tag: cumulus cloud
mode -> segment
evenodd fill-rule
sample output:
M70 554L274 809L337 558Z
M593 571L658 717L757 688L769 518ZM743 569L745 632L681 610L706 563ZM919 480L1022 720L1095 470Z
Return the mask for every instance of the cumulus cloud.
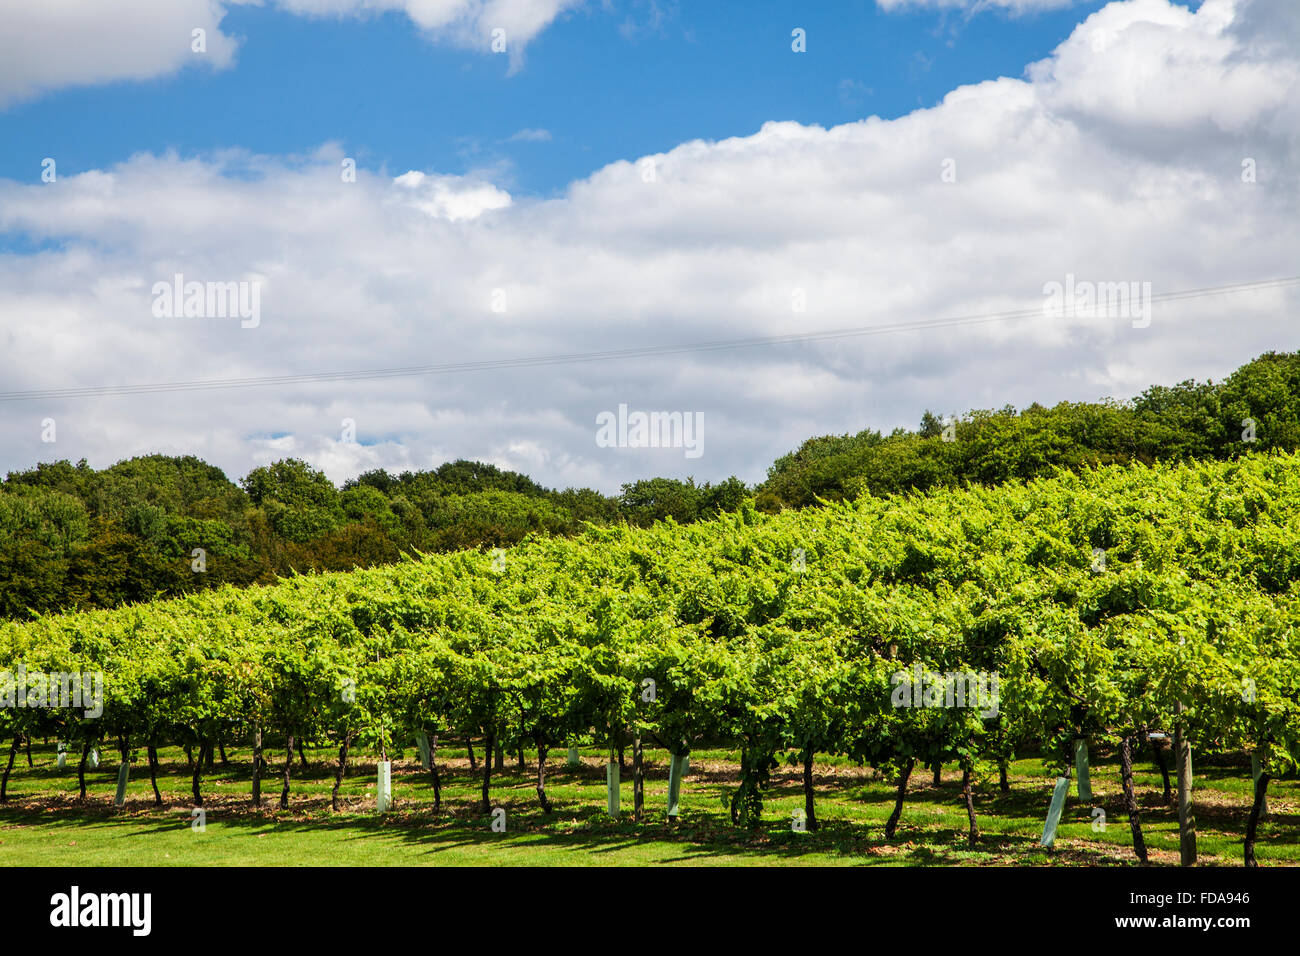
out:
M711 341L1040 307L1049 281L1150 282L1155 293L1294 274L1299 242L1296 37L1285 0L1208 0L1195 14L1163 0L1134 0L1101 9L1022 79L1002 78L953 90L940 104L890 121L874 117L828 129L776 121L744 137L683 143L664 153L608 164L549 200L509 194L491 181L418 169L395 178L364 169L345 183L335 147L303 159L224 154L200 157L146 156L46 185L0 181L0 234L18 235L33 252L0 254L0 375L11 390L379 369ZM1131 394L1151 383L1221 375L1264 350L1293 348L1298 296L1294 289L1155 305L1149 327L1088 317L1031 319L813 343L348 382L309 382L241 390L31 401L0 406L1 467L83 455L99 465L152 450L200 454L236 475L287 452L308 458L339 479L374 466L426 468L462 455L526 471L547 484L602 487L656 474L758 480L770 461L811 435L916 424L920 413ZM260 281L262 320L255 329L227 319L158 319L149 309L152 284L180 273L195 281ZM681 449L598 448L596 415L628 408L704 413L703 457L688 460ZM40 443L42 418L58 421L57 444ZM355 419L358 445L341 440L342 419Z
M105 3L100 0L62 0L55 2L6 4L0 39L0 107L58 87L144 79L170 74L188 65L204 68L224 68L233 63L237 42L218 28L227 6L212 0L132 0L128 3ZM194 31L202 29L205 52L195 52Z
M1106 7L1089 16L1058 49L1052 58L1032 66L1029 72L1050 108L1061 116L1089 118L1099 125L1119 128L1125 137L1154 128L1157 134L1175 130L1194 134L1203 127L1213 127L1216 132L1244 134L1263 126L1285 127L1269 121L1294 108L1298 65L1295 57L1251 57L1232 26L1234 10L1231 2L1208 0L1197 13L1161 0L1132 0Z
M510 194L488 183L474 182L458 176L431 176L419 171L410 171L394 179L394 184L407 190L407 203L433 217L456 221L476 218L485 211L504 208L510 205Z
M563 12L579 5L583 0L276 0L277 4L298 14L322 16L359 16L388 11L403 11L413 23L433 39L449 41L468 48L493 51L493 39L502 40L513 65L517 68L524 47Z
M223 69L233 65L238 42L219 28L229 8L259 0L129 0L109 3L102 0L42 0L38 2L8 4L0 37L0 108L56 88L168 76L185 67ZM393 11L404 15L431 40L491 53L494 31L499 29L513 70L519 67L524 48L563 11L577 5L582 0L268 0L276 6L302 16L359 18ZM195 52L194 31L202 29L205 51Z

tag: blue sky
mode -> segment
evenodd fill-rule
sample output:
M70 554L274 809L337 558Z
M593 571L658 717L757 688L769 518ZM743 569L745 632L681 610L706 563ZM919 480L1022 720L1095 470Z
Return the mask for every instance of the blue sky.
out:
M654 475L759 482L772 461L814 436L917 426L921 414L1133 396L1152 384L1221 377L1264 351L1296 348L1297 286L1156 304L1147 323L1043 313L1047 289L1074 281L1148 287L1156 295L1295 275L1300 248L1300 6L1293 0L881 0L846 3L525 0L63 0L14 8L0 37L0 422L0 470L83 456L97 467L150 452L200 456L235 476L282 457L301 457L339 482L371 468L423 469L463 456L523 472L548 486L602 489ZM698 458L678 448L608 447L597 441L599 419L621 408L682 413L704 423ZM153 290L177 276L210 288L237 285L258 316L160 313ZM895 325L890 334L683 353L682 345ZM380 379L351 376L356 370L477 362L489 369ZM275 386L131 394L140 385L262 378ZM526 367L521 357L632 351L641 357ZM1031 318L925 330L907 324L1009 311ZM487 52L488 33L508 22L507 55ZM197 63L188 41L195 25L207 29L208 50ZM791 51L792 29L806 30L807 53ZM42 158L57 160L57 180L41 180ZM355 182L340 174L346 157L357 161Z
M337 142L364 167L458 173L492 167L519 191L546 196L611 161L667 150L684 141L749 135L770 119L830 126L870 115L892 118L935 103L956 86L999 76L1020 76L1026 64L1046 57L1101 0L1022 15L925 9L885 12L869 1L817 4L755 0L738 7L723 3L650 4L622 1L567 10L528 44L520 70L511 74L507 57L431 42L400 12L345 19L304 18L276 7L232 6L222 23L223 32L241 38L236 65L227 69L187 68L159 78L56 90L0 112L0 178L32 179L43 156L56 156L65 175L111 166L140 151L189 155L234 147L271 155L306 153L326 142ZM508 141L521 130L546 130L550 141ZM791 52L791 30L806 30L808 53Z

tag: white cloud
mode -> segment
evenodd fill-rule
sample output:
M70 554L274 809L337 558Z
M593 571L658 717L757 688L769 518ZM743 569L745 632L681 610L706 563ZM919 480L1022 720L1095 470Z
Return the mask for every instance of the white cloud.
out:
M49 0L42 2L6 4L0 36L0 107L53 88L143 79L170 74L188 65L220 69L232 64L237 43L218 29L226 7L212 0L132 0L128 3L106 3L101 0ZM195 29L205 30L206 52L194 52L192 36Z
M518 66L524 47L563 12L579 5L583 0L274 0L281 6L299 14L321 16L360 16L389 11L403 11L413 23L432 38L485 52L491 52L495 30L502 30L506 48L514 67Z
M1224 133L1246 134L1280 111L1294 110L1298 63L1294 57L1258 59L1243 56L1241 39L1228 29L1234 16L1231 0L1208 0L1196 14L1162 0L1132 0L1123 4L1112 4L1091 15L1058 49L1052 58L1034 65L1029 71L1053 112L1063 115L1088 117L1100 126L1117 126L1127 138L1138 132L1181 130L1193 134L1204 125Z
M552 138L551 133L545 129L524 128L519 130L506 139L507 142L549 142Z
M487 211L505 208L510 205L511 199L508 193L488 183L475 182L454 176L431 176L419 171L410 171L395 178L394 183L408 191L407 201L412 206L434 217L455 221L477 218Z
M692 141L652 157L609 164L548 201L511 195L488 180L414 171L394 179L361 169L355 183L341 182L337 148L300 160L227 154L198 158L139 156L114 168L34 185L0 180L0 230L50 242L41 252L0 254L0 379L8 389L186 380L421 365L726 339L1037 307L1050 280L1150 281L1157 293L1293 274L1300 244L1297 29L1284 0L1208 1L1195 14L1161 0L1137 0L1101 9L1023 79L1003 78L954 90L939 105L888 121L876 117L827 129L783 121L722 142ZM655 474L757 480L772 460L811 435L916 424L921 412L1129 395L1152 383L1221 375L1264 350L1293 348L1299 294L1294 290L1158 304L1146 330L1124 321L1040 319L795 345L409 378L0 405L0 467L85 456L97 465L158 449L200 454L236 475L289 449L343 476L375 466L428 468L444 457L471 456L526 471L547 484L617 484ZM177 272L203 282L263 276L260 327L213 319L158 320L149 312L150 285ZM704 457L688 461L680 450L598 449L594 419L625 401L631 408L704 412ZM340 419L355 418L360 447L340 447ZM58 420L58 444L40 443L42 417ZM1254 159L1259 182L1242 183L1243 159ZM943 160L954 159L957 182L941 180ZM1094 50L1094 29L1113 38Z
M7 4L0 36L0 108L57 88L168 76L187 66L222 69L233 64L238 41L219 29L229 8L260 0L39 0ZM404 13L431 41L492 53L493 30L502 29L512 71L519 68L524 48L561 13L578 5L582 0L268 0L279 7L299 15L358 18L388 12ZM205 30L206 52L192 50L192 31Z

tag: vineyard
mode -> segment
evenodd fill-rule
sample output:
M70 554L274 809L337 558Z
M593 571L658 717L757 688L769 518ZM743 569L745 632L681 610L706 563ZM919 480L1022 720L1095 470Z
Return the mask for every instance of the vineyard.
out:
M643 818L646 750L668 755L668 818L691 813L680 784L691 755L720 747L739 751L739 767L725 810L738 829L763 822L774 773L786 762L802 771L804 828L818 829L814 765L831 760L876 768L897 794L883 836L895 838L914 771L957 771L970 846L980 841L977 782L996 777L1004 790L1009 766L1031 754L1084 790L1088 753L1117 752L1134 859L1148 858L1133 783L1135 755L1150 750L1173 765L1183 802L1184 858L1194 830L1191 759L1248 756L1256 768L1253 798L1239 808L1243 857L1249 866L1270 782L1296 772L1300 749L1300 456L1270 453L1228 462L1118 466L1016 484L836 503L766 517L751 509L694 524L592 528L576 538L533 537L510 550L415 556L392 567L296 577L269 587L210 590L168 601L0 624L0 734L11 743L3 783L7 791L25 740L61 741L84 779L87 753L109 748L157 778L161 748L189 750L193 804L204 805L204 774L214 748L252 747L250 803L292 805L292 753L303 744L338 754L331 798L336 809L350 758L371 755L384 775L391 754L418 748L436 811L443 802L440 760L476 741L484 750L473 801L483 815L494 809L492 752L533 753L538 811L551 812L547 773L578 746L608 754L608 814L618 816L622 757L630 755L633 820ZM102 675L102 699L88 690L74 708L41 675Z

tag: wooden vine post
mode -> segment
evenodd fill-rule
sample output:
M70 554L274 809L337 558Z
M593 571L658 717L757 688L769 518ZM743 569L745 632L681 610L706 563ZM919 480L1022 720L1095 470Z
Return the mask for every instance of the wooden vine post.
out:
M617 758L617 750L611 746L607 769L607 807L608 815L614 819L618 819L620 808L620 768Z
M1196 824L1191 802L1193 779L1190 744L1187 739L1181 716L1175 720L1174 747L1176 761L1180 842L1180 861L1182 866L1195 866L1197 861ZM1181 715L1185 709L1184 702L1178 701L1175 707L1175 715Z

